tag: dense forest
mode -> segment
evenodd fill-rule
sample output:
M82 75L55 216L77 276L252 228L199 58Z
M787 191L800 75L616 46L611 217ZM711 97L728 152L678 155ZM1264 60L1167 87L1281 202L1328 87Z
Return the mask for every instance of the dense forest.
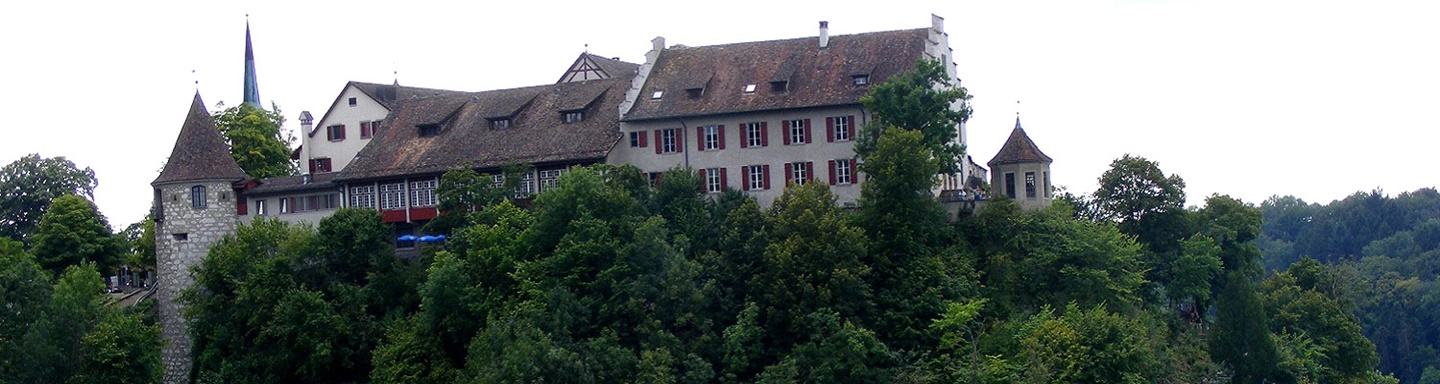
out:
M768 208L738 190L708 195L692 169L672 169L654 183L633 165L572 168L553 188L523 199L464 166L443 175L438 189L442 213L425 231L448 234L444 243L419 243L418 257L396 258L392 230L372 210L342 209L313 226L263 219L239 226L192 271L197 282L181 296L195 343L194 380L199 383L364 382L389 383L742 383L1438 383L1436 275L1440 244L1440 195L1430 188L1390 198L1376 191L1322 206L1287 197L1251 204L1222 194L1187 202L1184 180L1142 157L1126 155L1114 161L1092 193L1060 195L1050 207L1030 212L1003 198L954 216L931 194L937 178L960 152L952 129L969 114L964 88L949 88L940 65L922 61L916 70L877 86L863 101L877 118L862 128L857 153L865 179L857 208L842 208L824 183L791 184ZM65 174L76 182L25 196L41 206L2 205L8 239L0 239L0 382L158 382L160 340L148 307L117 308L100 291L115 265L154 266L153 225L138 223L115 235L87 198L94 174L36 156L6 167L2 184L40 185L17 175Z

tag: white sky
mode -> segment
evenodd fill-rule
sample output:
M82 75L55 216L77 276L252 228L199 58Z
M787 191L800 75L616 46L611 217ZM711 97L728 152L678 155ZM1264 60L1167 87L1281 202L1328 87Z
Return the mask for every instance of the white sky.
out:
M1440 3L1421 1L887 1L824 2L732 1L701 3L651 1L593 2L299 2L295 1L163 2L8 2L0 6L0 71L7 79L0 91L0 114L10 119L0 135L0 164L30 153L64 157L98 172L97 203L117 230L142 218L149 205L150 185L171 149L197 85L212 112L217 101L233 106L241 99L245 15L250 13L261 99L280 105L292 130L301 111L323 114L347 80L388 83L396 70L403 85L473 91L552 83L589 43L590 52L640 63L654 36L690 46L814 36L820 20L829 20L832 35L927 27L932 13L944 16L962 81L974 96L975 114L968 126L972 156L982 164L994 156L1013 126L1017 107L1032 139L1053 159L1053 183L1088 193L1111 160L1127 153L1147 157L1186 179L1190 205L1213 193L1230 194L1255 204L1276 193L1322 203L1378 187L1392 194L1438 184L1433 155L1440 144L1440 126L1433 114L1440 102Z

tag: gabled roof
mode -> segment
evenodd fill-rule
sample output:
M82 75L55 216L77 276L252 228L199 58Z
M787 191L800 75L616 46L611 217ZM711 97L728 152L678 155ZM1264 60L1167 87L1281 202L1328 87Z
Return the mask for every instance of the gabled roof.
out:
M602 160L620 137L618 130L618 107L633 76L624 76L616 78L450 95L402 101L387 120L385 126L337 177L336 181L346 181L442 173L456 166L467 163L476 168L491 168L513 163L547 164ZM569 123L562 122L562 112L575 105L571 100L581 100L593 95L596 99L584 108L584 121ZM493 129L490 119L507 115L512 119L507 129ZM439 125L438 134L421 138L418 125Z
M152 185L175 182L199 180L223 180L240 181L248 177L231 156L229 146L221 133L216 127L198 92L194 96L190 109L166 164Z
M557 82L558 83L577 81L592 80L584 74L591 73L598 74L600 79L605 79L617 77L628 77L634 75L641 65L622 61L617 58L607 58L602 56L591 54L587 52L580 55L572 64Z
M404 86L398 84L382 84L351 81L346 85L352 85L384 106L393 110L399 101L410 99L465 93L460 91Z
M1004 145L994 158L987 163L992 169L997 165L1019 163L1049 163L1053 162L1052 158L1044 154L1028 136L1021 126L1018 117L1015 127Z
M741 43L698 47L674 47L661 50L633 108L623 118L627 121L836 105L857 104L870 87L854 85L853 75L868 75L870 84L877 84L892 75L911 69L924 54L929 32L929 28L835 36L829 37L827 48L820 48L817 37ZM770 82L786 81L786 92L772 92ZM704 85L703 95L694 99L684 90ZM756 84L754 93L742 93L745 86ZM663 91L663 97L657 100L651 98L656 91Z

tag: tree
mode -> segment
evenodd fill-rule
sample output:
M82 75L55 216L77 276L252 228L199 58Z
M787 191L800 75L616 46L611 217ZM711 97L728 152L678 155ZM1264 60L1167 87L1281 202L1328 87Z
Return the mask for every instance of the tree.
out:
M22 382L61 382L68 378L81 374L83 336L99 322L104 312L104 302L106 298L103 281L92 265L71 265L61 274L43 314L32 326L25 338L26 350L29 357L28 379Z
M285 120L278 107L272 105L273 113L248 103L244 103L213 114L212 116L218 129L224 134L231 148L231 153L237 163L249 176L257 178L268 178L294 175L297 170L295 163L290 159L291 151L289 144L294 137L288 137L281 129Z
M28 351L22 342L32 323L39 319L51 294L50 274L44 271L30 254L24 252L22 243L0 236L0 304L0 325L0 382L21 382L27 357L33 351Z
M1138 242L1144 246L1148 272L1147 279L1162 285L1167 285L1175 275L1170 270L1172 262L1179 257L1181 241L1190 234L1187 224L1185 205L1184 181L1177 175L1166 176L1160 169L1157 163L1141 157L1127 154L1111 163L1111 168L1102 174L1098 181L1099 186L1094 195L1094 204L1100 219L1115 222L1123 233L1136 237Z
M93 170L88 167L80 169L72 162L63 157L43 158L38 154L29 154L11 163L0 169L0 235L16 240L26 241L53 200L66 195L80 195L93 198L93 191L98 183Z
M1273 382L1278 374L1279 357L1274 339L1269 331L1267 314L1254 285L1246 273L1239 271L1226 271L1216 303L1216 319L1210 339L1211 353L1216 360L1227 365L1233 373L1234 382L1243 384Z
M941 171L945 173L959 172L965 150L964 146L956 140L959 125L967 121L972 112L969 102L971 98L966 89L950 78L946 69L947 64L935 59L920 59L912 70L897 74L874 88L860 99L866 109L874 113L874 119L863 126L856 145L856 152L863 159L874 153L885 131L894 128L918 131L922 133L922 143L927 155L942 165Z
M113 235L107 221L98 211L93 203L74 194L57 198L43 216L32 239L34 243L32 252L43 267L58 275L62 271L69 266L90 262L103 273L108 273L119 264L125 252L125 244L123 240Z
M1270 317L1270 328L1276 334L1310 339L1315 351L1308 358L1315 368L1309 372L1293 372L1297 379L1305 378L1315 382L1358 382L1370 373L1379 362L1374 346L1362 333L1358 319L1353 316L1331 290L1335 285L1332 274L1315 260L1307 258L1293 264L1285 271L1272 276L1262 284L1264 301Z

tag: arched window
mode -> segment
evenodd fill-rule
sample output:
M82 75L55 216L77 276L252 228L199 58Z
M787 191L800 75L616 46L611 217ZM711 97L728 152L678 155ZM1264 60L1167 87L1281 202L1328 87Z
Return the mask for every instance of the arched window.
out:
M192 208L197 209L207 209L206 190L205 186L193 186L191 189Z

